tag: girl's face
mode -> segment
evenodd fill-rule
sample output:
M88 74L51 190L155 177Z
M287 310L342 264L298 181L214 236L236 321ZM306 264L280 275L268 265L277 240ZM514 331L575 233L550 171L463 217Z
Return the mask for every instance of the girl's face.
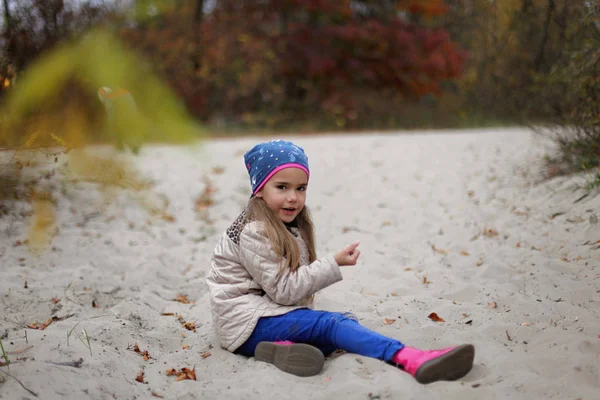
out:
M298 168L287 168L277 172L276 174L272 176L256 195L264 200L269 208L285 223L293 221L303 208L305 204L308 181L308 176L304 171Z

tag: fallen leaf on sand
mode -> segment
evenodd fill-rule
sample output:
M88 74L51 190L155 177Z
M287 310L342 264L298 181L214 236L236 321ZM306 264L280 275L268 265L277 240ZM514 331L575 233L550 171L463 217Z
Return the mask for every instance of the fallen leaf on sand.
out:
M175 222L175 217L171 214L165 212L161 214L161 219L168 222Z
M383 325L389 325L393 324L396 320L395 319L391 319L385 318L383 323L385 324Z
M187 380L192 380L196 381L196 377L195 368L191 369L183 367L179 372L175 369L170 369L166 371L166 375L169 376L174 375L177 377L176 381Z
M426 285L431 283L432 282L428 280L426 276L423 276L423 284L427 284Z
M216 191L216 189L213 185L211 181L205 178L205 187L203 191L197 198L195 201L195 209L198 213L204 211L208 208L214 204L213 195Z
M188 321L181 324L187 329L193 331L197 330L196 329L195 323L192 321Z
M152 392L151 395L158 398L163 398L165 397L155 392Z
M140 371L135 379L137 381L141 383L144 383L144 372L142 371Z
M403 270L406 271L410 271L413 269L411 267L407 267Z
M151 358L147 350L143 351L142 352L136 342L132 350L137 353L141 355L142 355L144 360L147 361Z
M478 267L482 265L483 265L484 261L483 259L479 259L476 263L477 268Z
M175 316L175 313L167 312L160 314L163 316Z
M186 295L180 294L173 300L180 302L184 304L190 304L190 301L188 300Z
M517 248L520 248L521 247L521 243L519 242L517 242L516 245Z
M469 256L470 254L470 253L464 250L459 253L463 256Z
M488 307L491 309L497 308L497 303L495 302L488 302Z
M465 318L469 317L469 315L465 313L462 313L462 317Z
M205 359L211 356L211 353L206 351L204 352L202 352L201 355L202 358Z
M439 248L438 249L435 245L431 245L431 246L434 251L435 252L439 254L447 254L447 251L443 249Z
M51 302L54 304L56 304L60 302L62 300L59 298L55 297L51 299Z
M53 320L54 319L50 318L48 320L41 324L40 325L37 321L31 324L27 324L27 327L31 329L34 329L43 330L53 322Z
M189 345L185 344L182 344L182 349L184 349L184 350L189 348Z
M389 221L385 221L382 223L382 227L385 226L390 226L391 224L391 222Z
M445 320L438 316L437 313L433 312L428 315L428 316L432 321L437 322L445 322Z
M391 296L397 297L398 295L398 293L394 292L390 293Z
M491 238L499 235L498 231L492 228L485 228L483 232L484 235Z
M216 175L222 174L225 170L225 168L220 166L216 166L211 169L212 173Z
M530 323L528 322L524 322L520 324L523 326L530 326Z

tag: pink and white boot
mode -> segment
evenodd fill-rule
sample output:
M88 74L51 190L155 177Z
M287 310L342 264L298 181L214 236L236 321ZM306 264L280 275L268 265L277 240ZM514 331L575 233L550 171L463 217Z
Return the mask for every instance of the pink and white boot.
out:
M472 368L475 352L474 346L469 344L459 346L440 350L421 350L406 346L395 354L390 363L402 369L414 377L419 383L426 384L441 380L451 381L456 380L466 375Z
M270 363L274 365L281 370L299 376L304 377L317 375L322 369L324 364L324 355L320 350L313 346L306 344L296 343L289 341L281 341L277 342L260 342L257 346L255 352L255 360Z

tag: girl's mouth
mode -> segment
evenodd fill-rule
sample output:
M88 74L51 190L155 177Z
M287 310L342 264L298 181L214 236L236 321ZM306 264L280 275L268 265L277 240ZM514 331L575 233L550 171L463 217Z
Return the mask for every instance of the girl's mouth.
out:
M284 214L288 215L292 215L296 212L296 208L284 208L282 209L284 213Z

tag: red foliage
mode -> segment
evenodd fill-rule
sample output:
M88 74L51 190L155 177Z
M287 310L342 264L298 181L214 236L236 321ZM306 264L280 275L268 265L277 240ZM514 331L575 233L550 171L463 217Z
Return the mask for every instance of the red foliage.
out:
M186 101L193 114L207 119L215 113L241 118L245 115L268 110L274 113L322 111L352 121L361 113L360 104L365 92L378 93L382 98L402 96L412 97L439 93L441 81L459 77L465 56L450 40L446 31L426 29L394 15L385 18L367 17L359 18L350 6L350 1L308 0L234 1L218 1L218 7L199 24L182 23L182 15L165 16L160 26L123 30L123 37L153 60L157 67ZM446 9L443 0L399 1L397 8L427 15L438 15Z

